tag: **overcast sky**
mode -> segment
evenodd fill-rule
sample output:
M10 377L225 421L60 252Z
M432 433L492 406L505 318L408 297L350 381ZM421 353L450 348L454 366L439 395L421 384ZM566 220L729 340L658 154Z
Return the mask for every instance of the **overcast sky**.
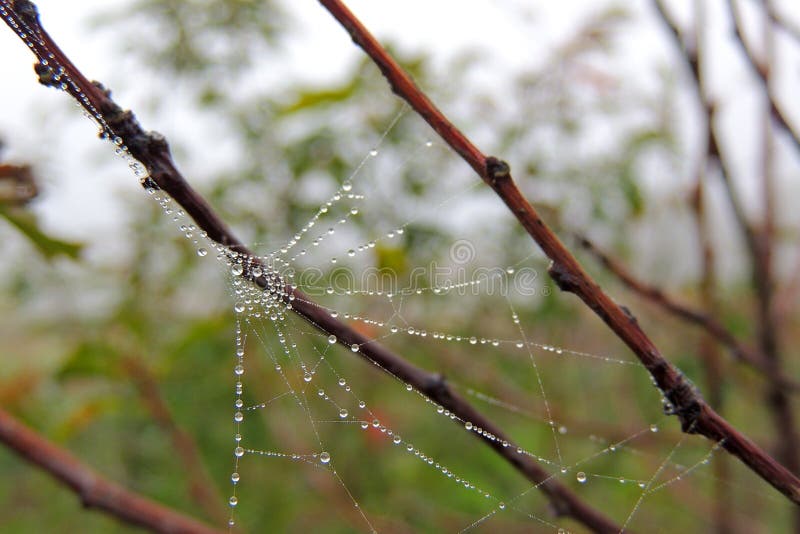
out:
M120 216L118 192L141 190L123 161L96 139L96 128L81 116L75 105L65 104L66 96L36 84L32 70L33 57L10 30L0 28L0 50L3 83L0 90L5 105L0 116L0 136L7 141L7 159L35 163L46 188L36 208L51 233L86 240L114 234L127 224ZM396 43L406 52L423 51L433 55L433 63L441 65L461 49L479 49L493 58L486 73L499 80L516 69L536 63L591 14L615 3L592 0L533 1L517 0L407 0L403 2L352 0L347 4L381 40ZM120 49L113 32L94 30L87 22L100 11L124 10L130 1L87 0L77 3L54 0L37 1L46 29L86 75L112 84L122 105L137 110L142 91L125 91L129 86L146 86L144 76L114 61ZM303 27L302 31L292 32L287 55L273 71L295 80L334 79L361 56L342 29L316 1L283 3ZM649 0L623 3L637 20L626 27L617 56L623 66L621 75L644 85L658 82L653 64L675 52L651 13ZM737 101L748 79L746 69L723 69L725 78L716 82L717 92L722 100ZM780 80L784 95L800 85L800 53L780 58L793 74ZM170 133L170 127L179 124L180 109L171 116L147 117L144 127ZM784 0L783 11L800 21L800 2ZM800 125L800 109L795 98L785 99L794 120ZM711 25L722 19L719 2L709 2ZM680 16L688 16L688 1L675 2ZM737 59L732 55L716 64L726 67ZM733 156L752 158L746 147ZM96 173L98 161L106 172Z

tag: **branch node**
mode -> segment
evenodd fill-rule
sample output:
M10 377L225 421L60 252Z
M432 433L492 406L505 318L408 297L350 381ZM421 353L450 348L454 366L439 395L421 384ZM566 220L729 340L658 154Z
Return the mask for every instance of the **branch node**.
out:
M13 3L13 9L25 23L32 27L40 27L38 9L34 3L28 0L15 0Z
M637 325L638 325L638 321L634 314L632 312L628 307L624 305L620 305L620 308L632 324Z
M170 156L170 152L169 145L164 135L156 131L149 131L146 135L148 149L166 156Z
M100 82L92 79L91 84L98 89L109 99L111 99L112 95L112 94L111 90L104 86L105 85Z
M34 63L34 69L37 75L39 83L47 87L59 88L59 83L56 79L56 73L49 65L45 65L40 62Z
M691 380L681 373L680 373L676 384L668 390L663 391L664 397L664 411L666 415L677 415L681 423L681 427L683 432L692 434L697 433L696 424L702 412L702 408L705 403L699 391Z
M486 175L489 179L493 187L496 186L499 181L510 179L510 166L504 161L492 156L488 156L485 161L486 169Z
M552 261L548 269L548 273L561 291L574 293L580 288L580 278L573 273L561 262Z
M431 397L440 401L444 396L451 397L446 383L445 375L441 373L436 373L429 376L424 387L425 391L429 393Z

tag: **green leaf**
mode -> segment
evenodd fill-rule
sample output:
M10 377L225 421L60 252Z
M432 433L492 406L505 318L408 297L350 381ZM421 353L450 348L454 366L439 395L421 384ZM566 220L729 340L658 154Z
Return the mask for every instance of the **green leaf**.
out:
M300 111L321 106L344 101L350 98L359 87L360 81L358 77L354 77L348 83L338 87L313 90L300 91L298 97L293 103L283 107L278 108L276 115L280 116L287 115Z
M60 255L66 256L72 259L78 259L83 248L83 244L65 241L50 237L40 229L37 219L32 213L0 205L0 217L4 218L26 236L29 240L44 257L48 260Z
M89 342L81 343L67 358L55 376L60 380L67 380L75 378L85 378L100 377L111 378L119 375L119 371L116 351L106 343Z

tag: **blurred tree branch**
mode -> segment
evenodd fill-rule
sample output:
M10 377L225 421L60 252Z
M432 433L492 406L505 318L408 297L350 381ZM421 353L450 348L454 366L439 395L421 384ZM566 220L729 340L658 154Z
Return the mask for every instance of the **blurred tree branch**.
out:
M508 164L496 158L482 154L435 106L344 4L338 0L319 0L348 32L355 43L370 56L386 78L392 90L406 101L475 171L499 196L552 262L548 272L562 291L574 293L612 329L615 333L634 353L649 372L679 418L684 432L701 434L723 446L795 503L800 505L800 479L735 429L709 406L681 372L664 358L630 313L615 303L583 269L578 262L543 221L514 183Z
M772 372L764 355L757 350L742 343L720 322L713 315L680 302L670 296L657 286L651 285L638 279L616 260L601 250L590 240L584 236L576 236L579 246L591 254L610 272L615 276L627 287L644 298L652 302L673 315L702 328L715 339L730 350L734 358L747 364L778 384L782 387L795 393L800 391L800 383L784 376L771 377Z
M87 508L95 508L115 517L124 522L140 526L163 534L212 534L221 532L169 508L127 490L121 486L102 477L69 453L50 442L12 417L8 412L0 408L0 441L26 461L38 467L69 488L79 496L83 505Z
M160 391L158 383L148 367L136 356L125 356L120 363L131 378L137 389L143 402L154 419L170 437L181 461L183 462L188 479L190 495L217 524L225 524L230 516L222 497L219 493L204 464L197 446L192 436L178 425Z
M264 289L268 289L316 328L336 336L339 343L349 348L355 345L359 347L358 354L419 391L457 416L461 420L473 423L472 434L489 446L538 487L548 498L556 515L571 517L597 532L618 532L621 528L598 511L589 506L527 455L518 453L513 442L498 426L468 403L447 384L442 376L418 368L337 319L268 269L262 269L268 274L254 275L254 267L265 267L234 235L206 201L188 183L175 166L166 141L160 134L143 131L131 111L124 111L111 99L110 94L101 84L89 81L71 62L42 27L35 4L27 0L0 0L0 14L21 39L29 45L40 61L35 66L40 83L66 91L99 122L103 137L119 140L129 153L146 167L148 175L142 178L142 185L150 189L162 189L182 206L209 238L224 247L231 253L248 259L241 276Z

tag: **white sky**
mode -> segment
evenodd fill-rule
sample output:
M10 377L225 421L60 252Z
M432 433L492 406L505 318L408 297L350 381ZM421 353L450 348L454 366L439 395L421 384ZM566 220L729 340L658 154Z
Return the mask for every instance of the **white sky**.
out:
M6 155L13 161L34 162L46 188L36 207L49 230L56 235L94 241L123 230L127 222L119 217L119 191L140 191L138 183L122 161L96 139L94 126L60 93L36 84L32 68L33 57L11 31L0 28L0 57L2 61L0 96L7 104L0 114L0 134L8 144ZM511 0L407 0L403 2L381 2L373 0L351 0L348 5L381 40L399 44L405 52L424 51L433 54L434 65L441 65L458 50L477 49L490 54L493 59L486 73L501 83L507 72L538 62L583 19L613 3L588 0L537 1ZM172 126L180 126L181 110L174 110L172 115L149 117L137 99L148 92L137 72L128 72L114 60L120 49L113 32L93 30L86 22L100 10L125 9L129 1L86 0L78 4L61 0L40 0L38 4L46 28L84 73L111 85L121 105L138 111L144 127L169 133ZM303 31L294 33L284 62L269 71L284 77L311 81L338 76L361 55L339 24L315 1L302 2L284 2L294 19L303 24ZM675 54L658 21L642 14L650 13L650 0L622 3L646 23L636 20L626 26L618 56L632 82L645 86L656 81L654 63ZM748 74L741 68L719 85L720 96L735 101ZM785 10L800 20L800 3L787 1ZM798 87L800 71L794 69L795 76L782 81L788 88ZM688 1L679 1L677 7L687 12ZM96 172L98 161L107 172ZM749 159L747 149L736 154ZM785 60L798 64L797 55ZM138 84L142 90L125 90ZM792 115L800 124L800 112ZM535 24L519 23L531 19Z

